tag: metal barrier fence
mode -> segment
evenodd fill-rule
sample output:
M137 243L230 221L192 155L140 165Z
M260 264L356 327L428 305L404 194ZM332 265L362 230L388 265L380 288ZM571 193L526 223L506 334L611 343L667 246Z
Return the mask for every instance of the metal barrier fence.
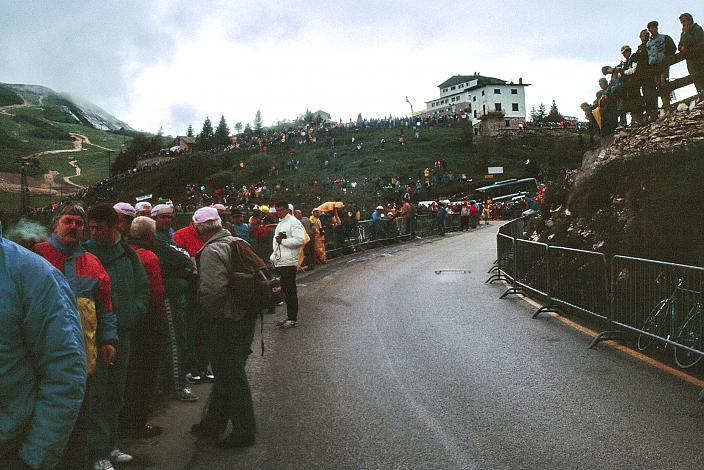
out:
M684 368L689 367L701 358L701 351L704 351L701 304L704 279L704 268L622 256L615 256L612 262L611 290L613 294L612 311L612 322L617 327L637 333L636 347L642 351L648 349L656 339L660 340L674 347L674 356L678 365Z
M497 262L487 283L499 280L510 282L510 287L501 297L511 294L532 295L546 302L547 306L536 311L533 317L544 311L575 312L587 314L608 327L596 337L589 348L606 339L622 339L627 332L637 335L634 346L643 351L655 343L673 347L675 362L682 368L692 367L704 356L704 321L702 309L702 292L704 288L704 268L616 255L610 260L602 253L544 244L524 239L533 234L535 222L525 216L502 226L497 233ZM704 390L700 398L704 399Z

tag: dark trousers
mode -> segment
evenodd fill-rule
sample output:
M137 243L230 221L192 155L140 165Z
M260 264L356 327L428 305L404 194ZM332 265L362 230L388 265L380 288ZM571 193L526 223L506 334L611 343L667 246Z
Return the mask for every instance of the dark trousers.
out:
M128 372L132 331L118 330L119 342L116 358L113 365L108 365L99 358L93 375L89 399L90 407L89 418L88 447L91 453L91 458L99 459L108 459L111 452L116 444L117 438L118 417L123 405Z
M224 432L230 420L233 426L232 435L240 437L248 437L254 435L256 428L252 397L245 369L246 360L251 352L250 347L253 339L256 321L256 315L249 315L245 318L238 321L227 319L206 320L206 326L209 331L211 364L215 378L207 406L207 410L201 424L207 434L216 437Z
M144 427L147 423L148 416L151 411L152 399L156 390L160 360L165 342L162 325L150 325L146 320L137 324L132 340L132 349L129 363L124 403L120 416L120 429L127 431L136 430Z
M293 321L297 321L298 309L298 302L296 280L296 266L281 266L276 268L277 274L280 276L287 309L287 319Z
M460 231L465 230L463 231L468 231L469 229L469 216L460 216L460 221L461 225L460 227Z
M65 448L57 466L58 470L71 470L75 469L82 470L88 468L88 460L87 437L89 422L89 417L90 407L89 400L91 384L91 376L87 381L84 398L77 419ZM103 360L98 357L98 361Z

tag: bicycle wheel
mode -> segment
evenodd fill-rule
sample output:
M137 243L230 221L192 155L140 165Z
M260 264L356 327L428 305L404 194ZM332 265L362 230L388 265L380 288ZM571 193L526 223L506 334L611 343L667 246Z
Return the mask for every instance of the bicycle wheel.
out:
M669 299L663 299L653 309L647 317L641 328L642 332L647 332L653 334L657 334L660 329L661 322L665 319L666 308L669 304ZM640 351L644 351L651 346L655 339L655 337L643 333L639 333L637 341L637 349Z
M702 350L702 343L700 319L701 311L698 307L697 310L690 315L680 329L675 342L696 350ZM674 355L675 361L679 367L685 369L693 366L699 362L702 358L701 354L695 353L685 348L674 346Z

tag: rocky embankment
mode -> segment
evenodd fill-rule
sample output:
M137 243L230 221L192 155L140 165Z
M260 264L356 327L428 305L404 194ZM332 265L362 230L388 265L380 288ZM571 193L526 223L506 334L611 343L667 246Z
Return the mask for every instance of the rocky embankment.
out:
M532 239L554 244L611 253L626 254L691 263L699 262L704 256L700 251L704 229L702 218L701 185L704 171L704 103L691 101L647 124L622 130L602 140L598 146L586 152L580 169L567 172L563 181L552 181L546 193L546 202L541 212L543 223Z

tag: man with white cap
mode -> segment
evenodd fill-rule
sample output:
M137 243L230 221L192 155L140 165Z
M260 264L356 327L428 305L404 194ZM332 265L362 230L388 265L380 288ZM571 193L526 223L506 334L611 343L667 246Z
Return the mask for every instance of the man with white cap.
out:
M130 230L130 226L133 220L136 216L136 209L131 204L124 202L118 202L112 208L117 212L118 216L118 229L122 237L126 239L129 235Z
M208 402L208 408L201 422L191 427L194 433L214 438L220 447L246 447L254 445L256 427L252 399L245 366L254 334L256 316L245 309L236 308L235 294L230 286L231 258L232 243L237 239L223 228L217 209L205 206L195 212L192 220L200 238L204 241L204 245L196 256L199 274L198 295L209 336L211 363L216 378ZM227 436L223 436L231 422L233 431Z
M171 233L170 231L174 216L174 210L173 206L166 204L156 204L151 210L150 216L156 221L157 229L156 239L161 241L171 243Z
M152 206L148 201L140 201L135 205L136 215L139 216L147 216L147 217L151 216L151 212Z
M235 232L234 228L231 223L227 219L226 213L226 206L220 203L216 203L211 206L216 209L221 219L222 225L226 230L230 231L233 235Z
M296 326L298 319L298 302L296 280L297 263L305 240L305 230L300 221L290 214L290 206L285 202L279 202L275 204L277 217L281 220L274 230L273 251L270 258L281 280L283 290L287 308L287 318L277 324L280 328L287 329Z

